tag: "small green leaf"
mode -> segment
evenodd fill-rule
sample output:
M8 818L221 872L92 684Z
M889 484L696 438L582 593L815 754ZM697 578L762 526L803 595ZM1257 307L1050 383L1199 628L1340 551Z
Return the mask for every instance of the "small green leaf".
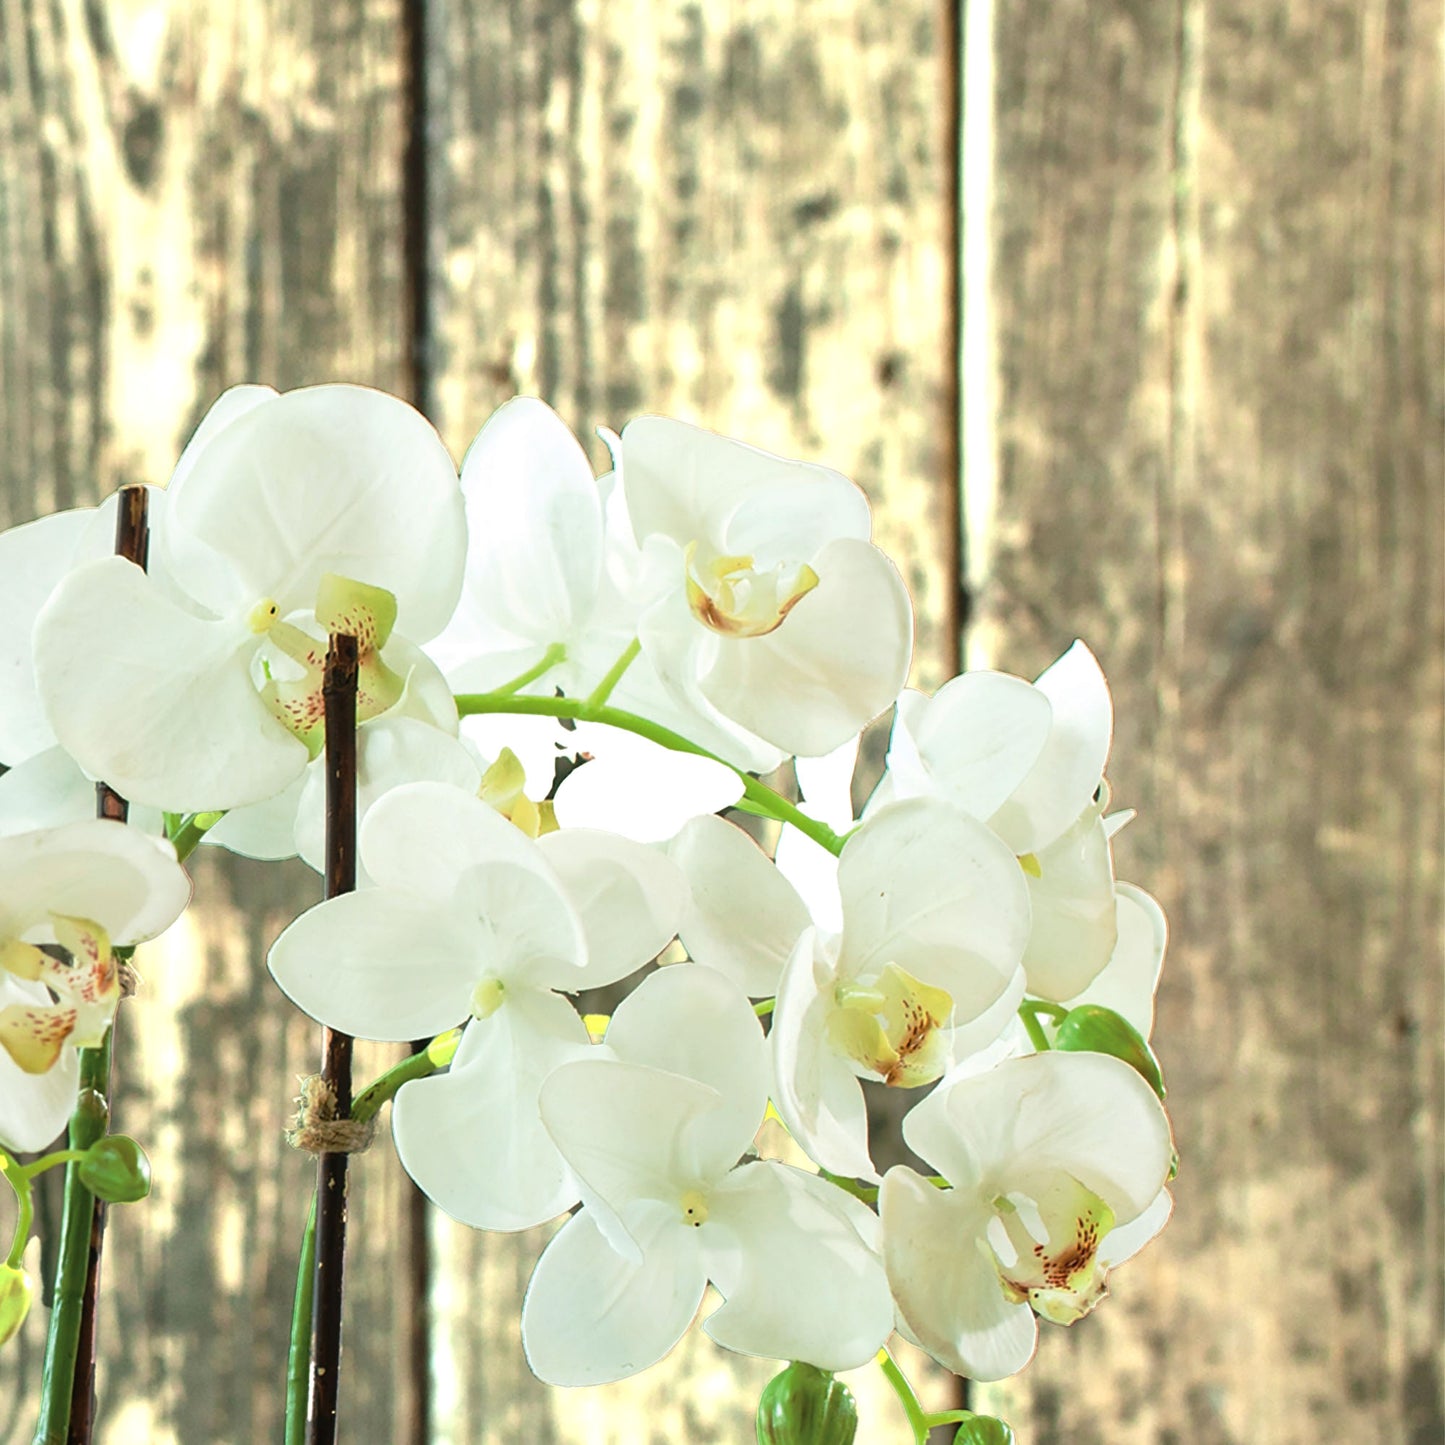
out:
M792 1363L764 1387L758 1408L756 1427L758 1445L853 1445L858 1424L856 1404L849 1389L830 1373L804 1363Z
M1053 1047L1067 1051L1090 1051L1112 1055L1131 1065L1147 1082L1162 1101L1166 1095L1161 1069L1147 1041L1129 1022L1116 1012L1103 1006L1089 1004L1075 1007L1058 1023Z
M1014 1436L1010 1426L997 1418L976 1415L961 1425L954 1438L954 1445L1014 1445Z
M146 1197L151 1188L151 1170L147 1156L136 1141L125 1135L109 1135L90 1147L78 1166L80 1177L86 1188L99 1199L109 1203L131 1203Z

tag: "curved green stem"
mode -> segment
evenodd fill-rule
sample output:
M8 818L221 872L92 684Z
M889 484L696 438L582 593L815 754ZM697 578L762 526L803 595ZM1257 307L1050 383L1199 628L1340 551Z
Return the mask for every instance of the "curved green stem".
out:
M917 1445L926 1445L929 1428L929 1418L924 1411L911 1385L887 1350L879 1349L876 1359L903 1406Z
M194 813L186 815L167 815L167 836L175 848L178 862L184 862L195 849L210 828L216 825L225 815L224 811L216 812Z
M561 643L554 643L548 647L540 661L535 665L493 690L493 696L510 696L544 675L555 666L566 660L567 653L565 645Z
M677 733L639 715L605 705L594 705L591 699L501 696L495 693L472 693L455 695L460 715L503 713L552 717L597 723L625 730L646 738L669 749L711 759L732 769L744 784L743 800L736 806L761 816L790 824L835 855L840 854L845 840L826 824L803 813L796 805L756 778L708 750Z
M1025 999L1019 1004L1017 1012L1037 1052L1047 1052L1052 1047L1040 1021L1040 1014L1055 1022L1065 1017L1068 1012L1066 1008L1043 1000Z
M640 653L640 640L634 637L586 700L585 706L591 711L603 706L620 679Z

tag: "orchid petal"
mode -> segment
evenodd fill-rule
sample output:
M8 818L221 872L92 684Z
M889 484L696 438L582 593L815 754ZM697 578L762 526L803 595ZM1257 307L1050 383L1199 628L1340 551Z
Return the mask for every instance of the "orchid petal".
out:
M12 1151L40 1152L63 1132L75 1105L79 1070L79 1054L74 1048L63 1048L55 1065L43 1074L30 1074L21 1070L5 1049L0 1048L0 1145ZM13 1007L47 1008L52 1001L44 985L20 980L0 969L0 1012Z
M436 655L453 664L467 660L474 621L501 627L541 649L569 638L586 625L598 588L602 558L602 517L598 490L586 454L567 426L543 401L519 396L503 404L485 423L464 458L461 476L469 539L463 599L452 622L435 642Z
M1127 883L1116 884L1117 942L1108 963L1081 994L1067 1001L1068 1008L1086 1003L1111 1008L1127 1021L1147 1040L1153 1029L1154 999L1167 943L1167 920L1158 902L1142 889Z
M61 582L40 614L34 636L37 686L57 738L89 774L103 779L126 798L171 811L220 810L268 798L294 780L309 759L306 747L277 724L252 684L247 659L256 639L243 624L207 621L184 612L165 597L158 584L130 562L114 557L83 565Z
M891 962L921 981L944 990L953 997L956 1023L972 1019L995 1001L1007 985L1022 955L1029 928L1027 884L1014 856L988 828L951 806L931 798L899 801L874 815L845 843L838 868L845 920L840 972L845 977L870 976Z
M700 692L722 714L768 742L801 756L817 756L835 749L894 701L905 680L912 647L912 613L907 591L895 567L880 550L863 541L843 537L830 543L812 560L819 584L799 601L776 630L761 637L721 641L714 664L700 677Z
M848 1061L832 1049L828 1031L834 977L824 964L815 962L815 932L810 928L800 939L779 984L769 1041L773 1058L775 1107L796 1142L819 1166L841 1176L876 1181L878 1177L869 1153L867 1108L863 1090Z
M474 987L490 972L486 935L476 922L429 900L378 889L336 896L302 914L275 940L267 963L281 990L306 1013L332 1028L363 1038L402 1041L435 1035L465 1019Z
M584 1024L569 1003L556 995L518 989L492 1017L469 1024L448 1073L408 1083L398 1092L393 1109L393 1134L403 1167L430 1198L451 1217L474 1228L515 1232L544 1222L578 1202L578 1186L543 1125L537 1099L543 1080L561 1064L584 1057L590 1046Z
M1097 789L1105 769L1112 735L1113 715L1108 685L1096 659L1083 643L1078 641L1040 676L1035 685L1052 706L1052 726L1040 757L1025 779L990 822L1017 853L1036 852L1051 843L1072 825Z
M711 1192L709 1226L704 1232L710 1274L726 1301L705 1323L706 1332L724 1348L755 1355L807 1362L826 1370L852 1369L869 1361L892 1331L893 1304L881 1262L859 1235L877 1221L861 1203L816 1177L771 1160L738 1167ZM733 1236L727 1247L719 1248L711 1237L723 1233Z
M481 779L481 768L469 749L454 737L432 725L413 718L386 715L357 730L356 813L358 828L376 802L395 788L411 782L427 781L448 786L475 795ZM324 871L326 827L326 762L324 756L310 763L292 806L290 822L294 850L316 871Z
M634 1211L641 1217L633 1225L643 1246L640 1261L629 1260L611 1248L587 1210L570 1219L548 1245L533 1272L522 1309L522 1343L533 1372L547 1384L575 1386L603 1384L634 1375L659 1361L685 1334L701 1304L707 1281L697 1231L680 1224L659 1207Z
M784 964L810 919L807 909L791 885L746 832L726 821L712 816L696 818L681 830L668 849L671 856L680 866L690 887L690 896L678 932L692 959L726 974L751 998L775 994Z
M868 539L870 524L866 499L851 481L827 467L780 457L746 444L670 418L650 416L631 420L621 432L621 472L628 511L639 543L653 533L663 533L683 545L697 537L723 538L730 519L756 496L763 504L762 526L787 538L796 527L808 532L809 511L827 510L833 534ZM785 489L797 499L770 518L766 508ZM751 526L739 521L739 540L753 541Z
M731 1166L751 1142L765 1112L769 1072L766 1041L756 1014L735 983L716 971L698 964L670 966L648 976L614 1012L605 1040L621 1060L697 1080L717 1091L723 1100L715 1112L697 1124L699 1166L712 1178Z
M1085 989L1106 965L1117 942L1117 916L1111 849L1097 806L1091 806L1075 824L1035 857L1036 873L1026 874L1032 922L1023 960L1032 994L1051 1000L1073 997Z
M1168 1172L1172 1151L1168 1120L1151 1087L1127 1064L1110 1056L1083 1052L1051 1052L1004 1060L990 1071L955 1081L931 1094L903 1120L904 1140L958 1189L977 1187L990 1195L1021 1186L1044 1174L1066 1173L1106 1202L1120 1224L1131 1221L1153 1201Z
M325 385L293 391L245 408L232 408L230 422L215 429L175 483L163 543L167 567L187 593L217 612L226 613L265 597L276 600L282 615L313 606L322 575L332 572L395 594L400 632L417 643L437 634L452 614L460 591L465 544L463 506L454 465L432 427L417 411L398 399L358 385ZM229 564L223 572L214 565L218 556Z
M966 673L945 684L909 721L901 708L890 743L889 771L896 769L900 797L936 791L977 819L989 821L1021 785L1040 758L1050 734L1052 711L1048 698L1033 685L1007 674L983 671ZM911 740L925 775L910 777L908 744Z
M89 920L104 930L118 947L156 937L174 922L190 899L191 885L170 844L112 820L89 819L33 832L0 837L0 940L21 939L35 943L57 942L53 915Z
M451 899L461 878L470 871L501 863L552 877L534 843L473 794L442 782L420 781L393 788L372 805L359 831L358 852L368 874L380 885L421 898L443 901Z
M598 1058L565 1064L551 1073L540 1088L539 1103L542 1119L558 1150L579 1177L583 1202L614 1247L629 1253L642 1244L627 1229L625 1218L629 1201L648 1199L665 1203L683 1226L681 1199L686 1190L711 1183L736 1161L737 1152L720 1161L712 1155L709 1126L727 1103L714 1089L690 1078L619 1060Z
M899 1313L918 1343L945 1366L959 1374L982 1380L1002 1379L1022 1369L1034 1354L1038 1328L1028 1305L1012 1303L1005 1297L986 1235L989 1213L984 1204L956 1190L941 1192L910 1169L900 1166L887 1171L880 1194L885 1265Z
M538 843L539 851L553 869L580 922L586 939L587 965L567 989L600 987L631 974L657 956L675 937L687 893L681 870L663 852L614 834L591 830L569 829L544 836Z

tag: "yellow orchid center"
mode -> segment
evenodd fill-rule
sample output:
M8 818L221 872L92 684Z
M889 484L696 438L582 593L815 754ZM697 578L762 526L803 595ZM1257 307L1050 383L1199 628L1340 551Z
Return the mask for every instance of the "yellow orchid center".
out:
M510 748L505 748L483 774L478 792L481 799L531 839L558 830L552 801L535 802L524 793L525 768Z
M472 993L470 1005L470 1012L475 1019L482 1020L490 1017L504 1004L506 993L505 983L494 977L489 977L477 984Z
M683 1218L686 1223L695 1227L699 1227L708 1221L709 1213L707 1196L701 1190L688 1190L681 1196L680 1203Z
M692 541L685 550L687 599L694 617L714 631L731 638L752 638L766 635L777 629L800 599L819 584L818 574L806 563L781 563L766 571L756 570L753 555L702 555L698 541Z
M949 993L921 983L896 965L889 963L873 983L850 982L837 985L827 1027L829 1038L835 1049L871 1075L894 1087L915 1087L934 1081L946 1071L948 1061L946 1041L940 1030L952 1014L953 1002Z
M1114 1214L1106 1202L1073 1177L1064 1174L1032 1197L1022 1194L1001 1196L993 1202L996 1211L995 1246L1003 1292L1012 1302L1029 1304L1038 1315L1054 1323L1068 1325L1088 1314L1107 1292L1107 1270L1097 1257L1100 1241L1114 1225ZM1013 1263L1003 1262L1007 1254L1013 1254Z
M0 1044L22 1071L34 1075L46 1073L56 1064L66 1043L78 1048L97 1047L103 1040L121 995L119 968L106 931L93 921L60 915L50 916L57 943L72 956L69 962L58 960L36 946L11 939L0 946L0 967L20 978L43 983L57 998L54 1003L12 1004L0 1011Z
M387 590L328 573L319 581L314 613L317 624L328 633L343 633L358 638L357 722L365 722L391 709L401 698L406 681L383 662L379 653L391 635L397 611L395 597ZM248 624L253 632L265 636L268 645L293 665L290 676L278 676L269 668L260 694L275 717L317 756L324 742L324 667L328 644L282 618L275 599L263 598L248 613Z

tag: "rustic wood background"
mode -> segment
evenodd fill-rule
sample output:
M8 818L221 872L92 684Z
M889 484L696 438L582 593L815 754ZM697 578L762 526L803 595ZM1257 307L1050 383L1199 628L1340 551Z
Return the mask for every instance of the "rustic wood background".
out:
M581 430L650 409L685 416L857 476L921 610L916 682L934 687L967 658L1031 675L1079 634L1091 641L1116 687L1115 799L1141 812L1118 846L1119 873L1159 894L1174 925L1157 1026L1182 1160L1175 1221L1090 1323L1047 1335L1030 1372L988 1393L1029 1445L1289 1445L1331 1438L1439 1445L1442 1397L1442 600L1445 307L1440 0L976 0L965 9L931 0L0 0L0 522L94 499L128 480L160 481L209 400L236 380L370 382L421 403L458 455L493 406L516 391L541 393ZM151 1147L159 1181L147 1206L112 1212L101 1390L105 1442L273 1442L293 1258L310 1171L281 1144L290 1077L312 1068L315 1041L282 1007L260 964L269 939L316 888L304 869L269 870L206 853L196 871L202 910L145 962L146 992L121 1020L119 1119ZM666 1369L614 1389L568 1394L539 1387L522 1365L514 1312L538 1243L418 1223L408 1184L383 1146L357 1170L344 1392L346 1439L458 1442L744 1441L765 1365L691 1345ZM39 1325L0 1355L0 1440L29 1440ZM904 1441L902 1418L868 1380L863 1441ZM429 1293L410 1267L420 1226L435 1256ZM436 1361L429 1400L407 1366L418 1345Z

